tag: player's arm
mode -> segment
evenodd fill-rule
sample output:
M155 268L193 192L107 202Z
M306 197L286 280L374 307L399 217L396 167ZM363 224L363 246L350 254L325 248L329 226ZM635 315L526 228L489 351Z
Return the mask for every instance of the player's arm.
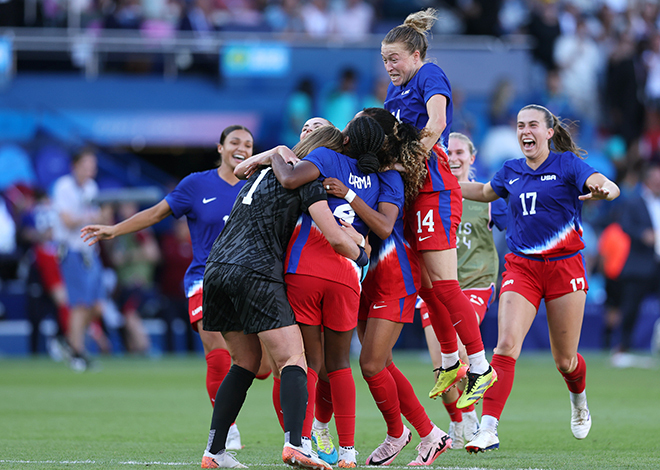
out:
M278 154L274 154L271 159L271 163L275 176L285 189L295 189L305 184L315 180L320 176L320 171L313 163L303 160L293 166L285 162L284 158Z
M426 153L430 151L440 138L447 124L446 117L447 97L441 94L435 94L426 102L426 108L429 119L424 129L424 136L421 140L422 145Z
M359 217L377 236L383 240L390 236L399 213L399 209L395 204L384 202L379 203L377 211L373 209L360 198L357 194L350 203L351 207ZM345 198L349 190L341 181L335 178L325 178L322 184L329 194L341 198Z
M161 221L173 212L165 199L164 199L157 204L149 208L139 212L127 219L114 225L90 225L86 226L81 229L81 238L91 246L101 240L111 239L121 235L138 231L151 226Z
M499 197L492 188L490 182L486 183L474 182L460 182L463 198L470 200L481 202L492 202L499 198Z
M579 196L579 200L606 200L611 201L617 198L620 194L620 189L616 184L600 173L596 172L589 176L589 177L586 181L585 186L589 191L589 193L584 195Z
M296 164L299 160L293 152L293 151L286 146L281 145L264 152L262 152L247 159L237 165L234 171L235 176L241 179L247 179L257 170L259 166L271 164L271 159L273 154L279 154L287 162Z
M335 251L348 258L355 261L361 266L367 264L368 258L364 253L364 264L360 264L360 259L364 250L359 247L356 243L337 223L326 201L322 200L316 202L309 207L309 213L318 227Z

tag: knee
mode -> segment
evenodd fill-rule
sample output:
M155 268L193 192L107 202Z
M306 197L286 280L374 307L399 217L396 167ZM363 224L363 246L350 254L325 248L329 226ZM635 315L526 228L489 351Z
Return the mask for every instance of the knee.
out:
M555 363L557 368L560 372L565 374L573 372L577 366L577 356L573 357L560 357L555 359Z
M359 361L362 374L365 377L372 377L376 375L384 369L384 365L370 358L361 355Z
M499 339L496 347L494 353L499 355L511 357L516 359L520 356L521 345L516 342L513 338L505 336Z

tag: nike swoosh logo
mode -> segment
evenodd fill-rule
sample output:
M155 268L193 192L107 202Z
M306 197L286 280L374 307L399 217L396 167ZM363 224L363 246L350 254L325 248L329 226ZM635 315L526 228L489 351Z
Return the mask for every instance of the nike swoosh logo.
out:
M210 198L208 199L204 198L202 202L204 203L202 204L206 204L213 201L217 199L217 197L212 197L214 198Z
M387 307L387 305L375 305L371 308L376 309L378 309Z
M509 180L509 184L512 185L521 178L517 178Z
M434 457L437 453L442 453L447 444L446 442L449 438L448 434L442 438L440 443L439 444L436 448L431 448L427 454L426 457L422 457L422 461L425 463L428 462L432 455L433 453Z
M421 242L427 239L431 238L431 236L426 236L428 237L419 237L419 242Z

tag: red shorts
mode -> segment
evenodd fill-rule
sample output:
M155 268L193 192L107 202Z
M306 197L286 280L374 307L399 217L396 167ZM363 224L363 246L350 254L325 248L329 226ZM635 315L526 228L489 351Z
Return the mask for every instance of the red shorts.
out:
M297 323L308 325L321 325L337 332L349 331L357 327L357 316L359 308L360 296L350 287L336 282L307 275L295 274L285 274L285 280L287 287L287 296L295 315Z
M566 294L580 290L588 291L585 262L583 255L579 252L567 258L553 259L530 259L510 253L505 256L505 267L500 294L509 291L518 293L527 299L538 309L542 298L548 301L561 297Z
M370 299L363 293L360 298L360 305L358 319L365 322L368 318L378 318L392 321L398 323L412 323L414 319L415 306L417 294L412 294L400 299L384 300L374 301Z
M495 287L492 283L490 287L486 288L465 289L463 292L470 301L478 317L479 324L482 322L490 304L494 301L495 293ZM428 312L428 309L424 301L420 299L419 306L423 329L431 325Z
M203 313L203 288L200 287L198 290L193 293L193 295L188 298L188 306L190 322L192 327L194 331L198 331L196 323L203 318Z
M456 248L456 232L461 220L462 212L462 192L460 188L435 192L420 192L410 207L406 212L407 238L411 246L415 251L434 250L438 251Z
M51 292L56 288L64 285L61 273L57 254L54 250L50 250L37 244L34 251L35 257L35 263L46 291Z

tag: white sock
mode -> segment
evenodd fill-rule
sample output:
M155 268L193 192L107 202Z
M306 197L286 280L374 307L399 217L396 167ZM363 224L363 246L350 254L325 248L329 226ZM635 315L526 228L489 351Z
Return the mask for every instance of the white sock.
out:
M459 354L457 349L455 352L449 354L441 353L442 361L442 368L446 370L447 369L451 368L453 366L457 363L459 359Z
M499 422L499 420L492 416L488 415L483 415L481 420L481 424L480 429L486 429L495 433L497 433L497 429Z
M482 374L486 372L489 367L489 363L486 359L484 350L479 352L468 356L470 364L469 365L471 373Z
M314 417L313 428L314 429L328 429L328 427L329 423L324 423L319 421L315 418Z
M578 407L582 407L587 403L586 390L586 389L582 392L578 394L569 391L571 403L575 406Z

